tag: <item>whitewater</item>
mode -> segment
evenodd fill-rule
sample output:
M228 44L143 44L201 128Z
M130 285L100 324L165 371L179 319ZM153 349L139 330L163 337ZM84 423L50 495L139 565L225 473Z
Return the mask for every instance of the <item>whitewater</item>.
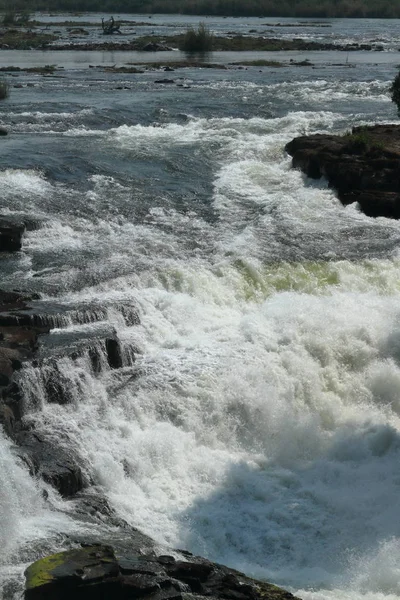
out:
M1 214L33 217L40 225L26 232L21 253L2 258L2 288L37 292L58 320L41 349L42 358L57 349L57 368L71 401L61 406L47 401L44 381L45 363L26 364L19 375L28 422L79 454L85 478L93 490L105 496L117 515L153 538L162 547L183 548L287 588L304 600L400 600L399 462L400 458L400 226L395 220L366 218L354 204L344 208L324 181L310 181L292 167L283 145L297 135L324 131L343 133L356 124L398 121L387 90L395 70L392 64L376 66L372 62L319 68L184 69L173 76L188 87L156 85L159 72L103 76L80 68L65 71L64 79L25 74L20 80L35 85L12 91L10 99L0 107L0 122L13 132L0 148ZM0 510L0 574L4 600L20 598L24 567L39 556L65 548L66 540L83 535L93 528L74 518L75 500L64 500L45 482L32 478L6 434L0 431ZM123 348L123 368L95 373L86 353L76 359L62 353L63 347L80 336L100 337L105 329L116 331ZM370 25L357 20L353 28L360 38ZM79 320L77 306L99 318ZM122 81L129 89L116 92Z

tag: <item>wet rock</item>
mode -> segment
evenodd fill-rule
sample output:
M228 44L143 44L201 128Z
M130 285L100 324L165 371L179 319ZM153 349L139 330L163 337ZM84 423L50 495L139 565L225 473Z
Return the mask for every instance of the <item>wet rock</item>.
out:
M19 446L18 451L19 456L27 463L32 473L40 477L57 489L60 494L64 497L71 497L84 488L85 483L81 467L79 465L79 459L71 449L67 450L57 442L47 437L43 433L35 431L22 431L16 434L16 440Z
M25 572L26 581L25 600L98 600L102 598L112 598L116 600L125 600L139 598L154 600L194 600L206 596L212 600L296 600L294 596L288 592L265 582L257 581L229 568L208 561L199 557L190 557L190 561L175 560L172 556L158 556L115 552L111 546L101 545L94 545L52 555L41 559L32 564Z
M0 217L0 252L12 252L20 250L22 245L22 237L25 230L25 224L11 219L8 219L4 217Z
M15 348L4 347L0 347L0 386L6 386L10 384L12 376L15 370L19 370L22 365L22 359L24 352L19 351Z
M400 184L398 176L400 165L400 125L376 125L374 126L353 128L352 133L344 136L326 135L318 134L296 138L286 145L287 152L293 157L292 165L300 169L310 177L316 179L325 176L331 186L337 190L339 198L344 205L357 201L361 209L367 216L376 217L380 216L400 219Z
M54 403L62 405L70 403L72 399L68 387L68 382L65 376L59 371L57 364L54 364L53 368L47 368L44 382L44 386L47 400L50 403Z
M12 438L14 437L15 425L16 418L14 413L11 407L4 403L0 403L0 423L3 427L8 436Z
M164 78L163 79L159 79L154 81L154 83L159 84L172 84L176 82L172 79Z
M1 388L0 407L0 422L4 427L7 434L15 441L16 433L22 429L22 422L21 422L23 411L22 393L18 385L15 381L11 381L11 383L2 389Z
M8 135L8 131L5 127L1 126L0 127L0 136L4 136Z
M22 402L21 393L18 385L15 381L14 373L21 368L24 361L32 359L37 349L38 337L45 330L32 326L18 325L12 315L13 311L27 308L27 303L32 297L21 294L17 292L0 290L0 423L4 426L7 433L15 440L15 433L21 429L22 409Z
M89 35L89 31L86 30L82 28L67 28L67 32L71 35Z
M123 367L123 361L121 349L121 346L118 340L114 338L110 338L105 341L107 357L109 365L112 369L117 369Z

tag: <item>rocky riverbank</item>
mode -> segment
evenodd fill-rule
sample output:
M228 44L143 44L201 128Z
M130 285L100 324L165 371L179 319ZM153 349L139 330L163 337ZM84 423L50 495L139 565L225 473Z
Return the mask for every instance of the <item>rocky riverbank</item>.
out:
M75 321L82 324L98 321L105 317L106 309L97 307L50 305L42 301L38 295L21 293L17 290L0 290L0 423L17 446L17 453L28 466L32 474L41 478L55 487L62 496L71 497L90 483L84 477L78 456L54 442L52 436L42 431L36 431L28 415L41 407L26 406L19 375L24 366L33 362L42 368L42 385L47 402L65 404L70 401L69 392L58 369L56 358L62 354L75 360L86 354L94 374L105 368L118 369L122 367L124 360L120 343L114 330L96 330L95 335L86 335L59 348L50 343L47 348L45 342L52 329ZM26 229L40 227L38 222L2 217L0 221L0 260L11 252L18 252L22 249L23 236ZM134 310L128 317L133 324L139 318Z
M206 597L212 600L297 600L292 594L273 585L252 579L236 571L183 551L174 552L175 556L165 555L118 552L109 546L97 545L72 550L43 558L30 566L26 572L26 583L25 600L98 600L104 598L113 598L113 600L142 598L146 600L197 600Z
M400 188L398 175L400 166L400 125L376 125L365 127L354 127L351 133L344 135L324 135L318 134L296 138L286 145L287 152L293 157L292 164L294 168L299 168L309 177L315 179L326 177L331 187L335 188L342 203L346 205L357 202L362 212L371 217L400 218Z

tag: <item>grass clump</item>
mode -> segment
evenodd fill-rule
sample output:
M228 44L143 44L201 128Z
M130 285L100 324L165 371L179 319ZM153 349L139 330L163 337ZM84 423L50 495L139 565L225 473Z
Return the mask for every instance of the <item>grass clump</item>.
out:
M4 100L4 99L8 98L9 94L9 87L8 83L4 79L0 79L0 100Z
M346 133L344 137L346 141L345 151L351 154L365 154L372 151L381 151L385 148L385 144L380 140L379 140L368 131L363 129L359 129L350 133Z
M189 28L183 38L180 46L180 50L190 53L203 53L208 52L212 50L213 42L213 36L208 29L204 23L200 23L197 30Z

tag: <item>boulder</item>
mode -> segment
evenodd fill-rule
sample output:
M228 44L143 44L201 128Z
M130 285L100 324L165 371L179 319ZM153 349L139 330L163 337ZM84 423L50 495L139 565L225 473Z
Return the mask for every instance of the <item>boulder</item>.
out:
M271 584L252 579L239 572L190 554L185 552L184 560L178 560L169 555L161 555L119 554L110 546L94 545L56 554L40 559L31 565L25 572L26 581L25 600L98 600L103 599L124 600L140 598L152 600L197 600L206 596L212 600L296 600L292 594Z
M316 135L297 137L286 145L286 150L292 157L292 167L299 168L310 178L317 179L323 176L327 178L329 185L337 190L339 198L345 205L356 201L365 214L372 217L400 218L400 181L398 176L400 165L400 125L376 125L368 127L354 127L351 134L341 136L314 134Z
M41 432L35 431L21 431L14 436L19 447L17 450L18 454L30 468L32 474L39 476L58 490L62 497L71 497L83 489L85 483L81 467L79 465L79 460L76 454L70 449L64 448L59 442L52 439Z

